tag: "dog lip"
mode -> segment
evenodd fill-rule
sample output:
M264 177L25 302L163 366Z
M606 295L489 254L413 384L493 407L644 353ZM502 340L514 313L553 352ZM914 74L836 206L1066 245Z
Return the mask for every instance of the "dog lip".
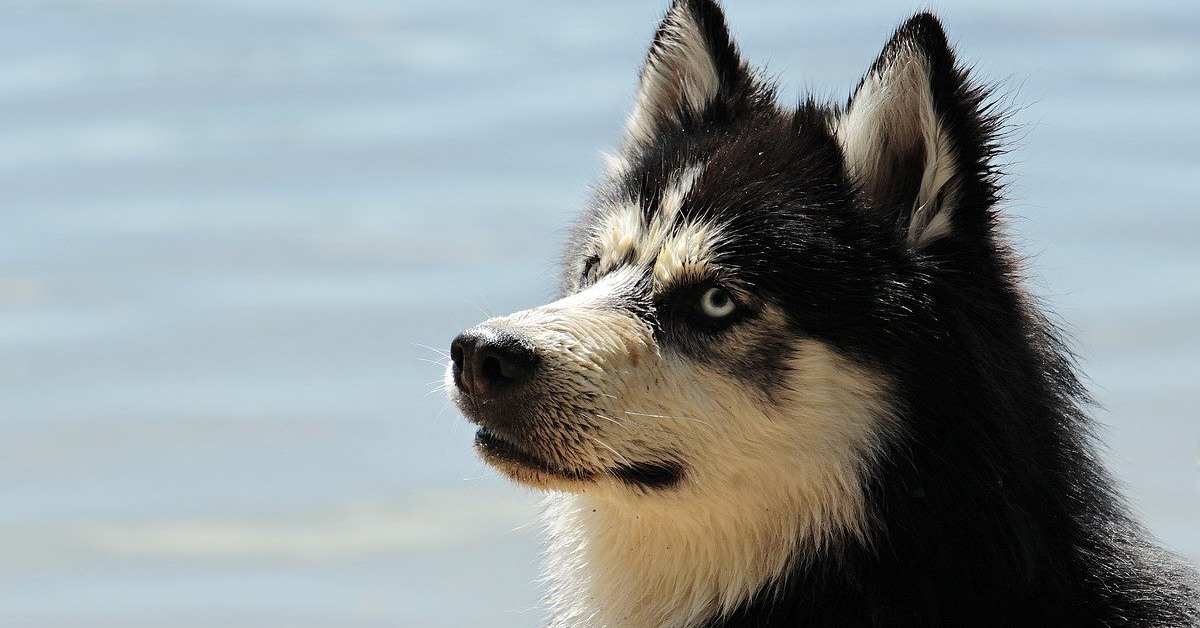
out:
M679 484L683 477L684 469L682 465L672 462L647 463L641 462L635 462L616 467L612 472L616 477L629 484L654 489L667 489Z
M567 480L582 481L594 479L596 474L588 471L565 469L551 464L540 458L525 451L515 443L485 428L481 428L476 432L475 447L485 461L496 466L513 465L526 469L543 473ZM679 484L684 474L684 466L676 463L660 462L658 463L631 463L618 466L607 471L614 477L632 486L638 486L649 489L668 489Z
M485 428L481 428L476 432L475 443L476 449L485 460L491 464L510 464L545 473L568 480L589 480L593 478L593 474L587 471L564 469L553 465L536 456L530 454L512 442Z

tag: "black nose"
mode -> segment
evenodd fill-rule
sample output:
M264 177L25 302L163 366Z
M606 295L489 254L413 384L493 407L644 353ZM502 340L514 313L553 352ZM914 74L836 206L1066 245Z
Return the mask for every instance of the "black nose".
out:
M535 352L516 335L494 327L484 325L467 330L454 339L451 345L451 355L455 385L462 391L476 395L492 393L519 383L528 378L538 360Z

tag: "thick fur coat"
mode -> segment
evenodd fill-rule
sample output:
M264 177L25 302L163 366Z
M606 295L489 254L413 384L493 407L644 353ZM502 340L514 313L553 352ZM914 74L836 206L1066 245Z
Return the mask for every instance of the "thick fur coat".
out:
M547 490L551 624L555 627L719 628L797 626L1195 626L1200 620L1193 572L1157 546L1131 517L1095 452L1085 396L1059 335L1021 286L1020 264L1005 241L999 213L1002 120L987 92L957 60L936 17L919 13L900 26L844 106L806 102L787 108L739 56L718 6L710 0L676 0L654 36L621 147L575 231L563 263L562 299L468 329L452 344L452 397L479 430L476 445L484 459L517 481Z

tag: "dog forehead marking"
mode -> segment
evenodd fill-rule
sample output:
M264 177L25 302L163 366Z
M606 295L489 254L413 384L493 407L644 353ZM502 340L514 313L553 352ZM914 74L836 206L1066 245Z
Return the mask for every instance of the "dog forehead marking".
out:
M670 222L675 220L682 206L683 202L705 170L705 164L697 163L684 168L677 178L663 192L660 202L658 218Z
M619 204L605 215L595 231L601 270L609 271L626 262L651 268L656 285L660 287L683 275L701 273L714 256L720 237L720 228L706 220L694 218L686 221L681 218L684 202L704 172L705 164L696 163L679 170L664 188L659 198L658 209L648 219L643 216L641 205L636 199Z
M624 261L633 257L638 247L642 232L641 210L637 202L630 201L612 208L604 217L595 231L596 244L599 251L599 265L602 270L612 269Z
M693 221L676 230L660 247L653 266L653 277L657 287L662 287L684 276L701 276L716 258L716 246L720 238L720 230L714 225L701 221Z

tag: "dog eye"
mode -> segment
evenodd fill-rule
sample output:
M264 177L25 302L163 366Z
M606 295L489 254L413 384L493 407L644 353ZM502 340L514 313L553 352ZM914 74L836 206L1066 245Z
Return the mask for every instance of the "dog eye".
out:
M700 312L705 316L714 319L720 319L730 316L737 309L737 305L730 294L724 289L717 287L712 287L705 291L701 296L697 304Z

